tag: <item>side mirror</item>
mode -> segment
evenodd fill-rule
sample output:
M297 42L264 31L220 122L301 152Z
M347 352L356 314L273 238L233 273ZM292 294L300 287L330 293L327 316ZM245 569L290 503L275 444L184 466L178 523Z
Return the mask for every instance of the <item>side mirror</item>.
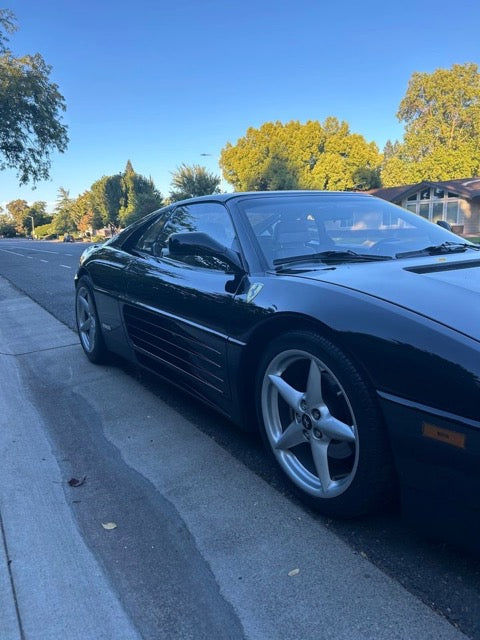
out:
M437 225L438 225L445 229L449 231L452 231L452 227L451 226L447 221L443 220L439 220L437 221Z
M188 255L207 256L212 256L220 259L224 261L231 267L234 272L241 273L245 272L238 253L221 244L208 234L200 232L181 232L179 233L174 233L169 237L168 244L169 255L174 258Z

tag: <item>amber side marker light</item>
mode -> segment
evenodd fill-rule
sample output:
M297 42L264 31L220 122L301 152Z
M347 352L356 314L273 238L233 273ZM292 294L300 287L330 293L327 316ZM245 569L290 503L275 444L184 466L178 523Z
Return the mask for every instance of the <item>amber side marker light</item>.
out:
M427 423L423 423L422 428L422 432L423 436L429 438L440 441L453 446L464 449L465 447L465 442L466 438L464 434L440 427Z

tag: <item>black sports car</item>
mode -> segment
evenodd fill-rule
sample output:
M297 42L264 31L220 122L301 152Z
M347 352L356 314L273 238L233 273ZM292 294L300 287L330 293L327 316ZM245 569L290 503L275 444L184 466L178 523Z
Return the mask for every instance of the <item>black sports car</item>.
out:
M212 195L172 204L144 218L101 246L90 247L83 253L76 279L76 315L81 344L91 362L101 362L109 352L116 352L176 384L223 412L244 429L260 428L265 444L294 488L311 505L330 516L354 517L380 507L400 488L405 511L437 532L462 540L479 538L480 498L480 247L414 214L366 194L309 191Z

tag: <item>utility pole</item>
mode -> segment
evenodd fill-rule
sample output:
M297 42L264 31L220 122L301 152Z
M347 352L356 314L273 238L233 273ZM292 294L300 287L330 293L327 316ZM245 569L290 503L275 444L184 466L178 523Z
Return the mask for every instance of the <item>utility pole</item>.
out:
M29 215L28 217L31 219L32 223L32 240L35 236L35 230L34 217Z

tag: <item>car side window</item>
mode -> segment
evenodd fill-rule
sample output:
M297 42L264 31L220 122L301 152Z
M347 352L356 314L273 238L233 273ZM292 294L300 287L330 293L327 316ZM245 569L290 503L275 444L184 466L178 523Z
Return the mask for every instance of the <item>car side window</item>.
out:
M232 248L235 244L236 234L228 211L222 204L205 202L182 206L178 207L158 238L158 242L163 245L163 255L168 256L168 238L172 233L185 232L202 232L209 235L222 245ZM174 257L176 261L203 268L225 271L229 267L224 261L212 256L187 255L189 256Z
M155 256L161 255L161 238L165 235L164 231L167 226L168 229L168 221L172 214L172 211L168 211L150 224L139 238L133 247L134 250L138 252Z

